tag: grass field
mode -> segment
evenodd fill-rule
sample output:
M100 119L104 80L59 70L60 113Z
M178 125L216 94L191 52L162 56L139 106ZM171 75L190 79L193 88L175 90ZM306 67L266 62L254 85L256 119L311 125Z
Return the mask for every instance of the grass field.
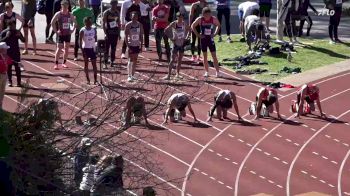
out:
M259 68L267 69L269 71L264 73L252 75L248 76L258 81L269 82L275 81L288 75L287 73L278 73L283 67L287 66L292 68L299 67L304 71L342 61L350 58L350 43L342 44L335 44L333 45L329 44L329 40L305 38L300 38L299 41L305 45L295 47L297 53L292 54L293 58L291 63L287 61L287 54L283 54L276 56L270 56L264 53L263 57L258 60L268 63L268 65L256 65L243 67L239 70L249 70ZM240 35L233 35L233 43L225 43L226 36L223 37L223 42L219 43L216 37L216 45L218 57L220 62L225 58L231 58L247 54L248 50L246 43L239 42ZM225 64L225 66L236 71L232 66ZM273 47L278 45L271 44ZM272 75L273 73L277 73L277 75Z

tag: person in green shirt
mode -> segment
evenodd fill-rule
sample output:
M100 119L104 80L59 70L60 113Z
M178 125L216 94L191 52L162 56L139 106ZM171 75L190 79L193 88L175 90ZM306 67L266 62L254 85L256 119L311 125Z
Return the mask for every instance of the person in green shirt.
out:
M72 13L75 17L77 22L77 27L75 33L75 37L74 56L74 61L77 61L78 59L79 40L79 33L81 28L84 27L84 18L86 17L90 17L94 18L94 15L91 9L85 7L85 0L79 0L79 7L75 7L72 12Z

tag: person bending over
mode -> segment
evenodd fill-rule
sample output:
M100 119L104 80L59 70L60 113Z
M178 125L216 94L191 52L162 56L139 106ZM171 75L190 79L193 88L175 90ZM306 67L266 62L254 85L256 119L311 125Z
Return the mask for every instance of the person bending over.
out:
M249 15L245 20L244 29L245 27L245 34L246 42L248 46L249 50L253 50L251 46L253 42L256 47L259 43L267 40L267 38L266 34L268 34L266 27L263 24L257 15ZM258 14L258 12L256 9L255 13Z
M256 102L252 104L251 108L250 109L250 114L255 114L256 116L256 120L260 118L262 113L264 117L268 117L271 112L272 114L274 110L273 105L274 103L275 105L278 119L282 119L281 115L280 117L279 107L278 94L276 90L272 88L266 87L267 88L264 87L259 90L257 95L256 98Z
M215 95L214 100L214 106L212 106L209 112L209 117L208 121L211 121L214 114L220 120L222 120L221 116L222 117L225 119L227 119L227 113L228 109L232 108L232 104L233 105L237 114L239 122L240 121L242 121L242 119L240 115L236 98L236 96L232 91L228 90L221 90Z
M173 43L172 47L171 56L171 60L168 66L168 74L162 79L169 80L170 78L171 72L175 62L177 61L176 72L176 78L179 79L181 78L180 73L180 71L182 60L184 53L184 46L185 40L188 40L190 35L190 27L185 23L184 19L184 15L179 12L177 14L177 20L168 25L165 31L165 32L169 38L170 37Z
M124 127L129 127L132 122L137 123L138 123L141 117L143 117L147 126L149 126L149 123L148 123L146 111L144 99L141 97L130 97L127 102L125 113L125 118Z
M316 85L311 85L305 84L298 90L297 95L297 101L294 107L294 110L292 107L292 111L297 113L295 117L301 117L299 116L305 114L309 114L314 111L315 111L315 100L317 105L320 112L320 116L323 118L327 117L326 116L323 112L320 100L319 89ZM305 101L306 101L306 105L304 106Z
M170 122L175 122L182 119L182 117L186 117L186 113L185 108L188 107L188 109L194 118L194 122L198 122L195 115L193 110L191 106L189 98L185 95L181 93L175 93L177 94L173 94L168 100L167 103L168 107L166 111L164 116L164 120L163 124L167 123L169 117L170 115Z
M259 7L260 8L258 3L250 1L246 1L238 5L238 15L240 23L239 27L241 35L241 37L242 37L240 41L245 42L243 41L244 39L245 31L244 26L245 20L247 16L252 15L253 11L255 10L259 11Z

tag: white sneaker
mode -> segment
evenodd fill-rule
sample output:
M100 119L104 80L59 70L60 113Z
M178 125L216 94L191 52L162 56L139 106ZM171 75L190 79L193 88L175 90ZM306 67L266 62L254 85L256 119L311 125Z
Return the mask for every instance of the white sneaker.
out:
M209 76L208 72L205 72L203 76L205 77L209 77Z
M74 61L78 61L78 58L76 57L75 56Z
M143 50L147 52L148 51L149 51L151 50L147 47Z
M132 82L133 80L132 76L128 76L127 80L128 82Z
M232 41L230 37L227 37L226 43L227 42L228 43L232 43Z
M122 59L126 59L126 55L123 53L122 52L121 57Z
M19 63L20 69L23 73L25 71L24 67L22 63Z
M132 80L137 80L137 78L133 76L131 76Z
M329 44L336 44L336 42L332 40L331 41L330 39Z
M216 75L217 78L222 78L223 76L221 72L217 72Z

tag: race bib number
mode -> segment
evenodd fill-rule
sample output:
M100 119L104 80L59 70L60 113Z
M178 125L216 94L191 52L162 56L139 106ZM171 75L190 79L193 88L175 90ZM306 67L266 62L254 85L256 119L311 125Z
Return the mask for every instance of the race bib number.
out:
M341 4L342 2L342 0L336 0L336 4Z
M212 30L208 28L207 27L204 31L204 34L207 35L211 35L212 34Z
M179 32L181 33L177 33L177 38L180 39L184 38L184 32Z
M139 39L139 35L132 35L131 37L132 41L138 41Z
M115 21L111 21L113 22L109 22L110 29L111 28L113 28L117 27L117 22Z
M65 29L70 29L70 23L63 23L62 28Z

